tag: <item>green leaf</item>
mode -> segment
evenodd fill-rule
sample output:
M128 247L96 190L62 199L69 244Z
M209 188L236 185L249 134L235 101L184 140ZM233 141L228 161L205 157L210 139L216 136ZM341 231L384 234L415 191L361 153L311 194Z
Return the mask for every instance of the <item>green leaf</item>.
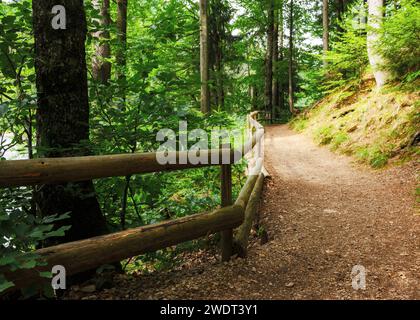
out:
M39 272L40 277L47 278L49 279L52 278L52 273L50 272Z
M3 282L0 282L0 293L14 286L14 283L9 281L4 281L6 282L1 281Z

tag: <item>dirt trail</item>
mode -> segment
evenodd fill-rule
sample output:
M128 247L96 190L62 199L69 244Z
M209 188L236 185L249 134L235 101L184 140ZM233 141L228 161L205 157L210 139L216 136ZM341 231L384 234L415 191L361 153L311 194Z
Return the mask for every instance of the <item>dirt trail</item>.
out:
M247 260L235 259L228 264L219 263L213 258L189 262L183 269L155 275L130 278L122 276L117 282L117 287L99 294L101 298L152 299L363 299L420 299L420 217L416 211L414 198L416 165L412 164L387 170L375 171L352 164L351 158L335 155L326 149L315 146L307 137L292 132L285 126L267 127L266 144L266 166L272 177L267 181L260 215L268 232L270 241L262 246L254 239ZM366 291L352 289L351 272L354 265L363 265L367 270Z

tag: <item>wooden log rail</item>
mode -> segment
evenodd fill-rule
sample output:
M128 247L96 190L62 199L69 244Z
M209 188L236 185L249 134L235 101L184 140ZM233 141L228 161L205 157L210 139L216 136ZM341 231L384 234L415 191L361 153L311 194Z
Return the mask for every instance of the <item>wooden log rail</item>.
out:
M39 271L50 271L55 264L65 266L67 275L73 275L106 264L110 264L131 257L154 251L231 228L235 228L242 224L244 216L243 208L239 206L230 206L211 213L195 215L184 218L144 227L134 229L103 236L42 249L35 252L46 261L48 265L36 269L26 270L19 270L15 272L10 272L0 269L0 272L5 273L6 278L14 283L17 288L31 285L42 281L38 274Z
M211 150L201 151L201 156L204 152L208 164L203 164L195 165L188 162L187 164L180 164L180 159L188 158L188 152L175 152L176 164L171 164L161 165L157 160L157 153L146 153L81 157L59 158L24 160L6 161L0 162L0 187L14 187L47 184L57 184L67 182L77 182L95 179L113 177L159 172L181 170L210 166L217 166L210 161L216 157L223 159L229 157L231 163L235 163L235 159L239 158L240 151L232 150Z
M240 232L235 239L235 247L239 246L241 253L246 251L250 222L255 214L256 203L260 195L258 190L262 189L262 178L263 158L257 159L237 200L233 204L232 195L231 166L238 157L238 152L243 156L251 151L256 145L261 144L264 136L264 128L256 121L257 111L248 116L248 125L253 138L238 151L226 148L204 151L209 159L216 153L221 157L230 155L231 163L221 165L221 174L222 208L210 213L203 213L175 220L129 230L103 236L41 249L33 252L46 262L45 266L29 270L22 269L12 272L4 267L0 268L0 273L5 274L6 278L15 284L13 290L49 280L39 276L39 272L50 271L55 264L64 266L68 276L92 269L110 263L157 250L219 232L222 236L221 247L223 261L229 260L234 249L233 229L239 227ZM43 159L0 162L0 187L12 187L30 185L81 181L108 177L194 168L212 165L210 160L208 165L177 164L161 166L156 159L156 153L83 157L73 158ZM185 154L177 153L177 159ZM253 207L248 206L249 201Z

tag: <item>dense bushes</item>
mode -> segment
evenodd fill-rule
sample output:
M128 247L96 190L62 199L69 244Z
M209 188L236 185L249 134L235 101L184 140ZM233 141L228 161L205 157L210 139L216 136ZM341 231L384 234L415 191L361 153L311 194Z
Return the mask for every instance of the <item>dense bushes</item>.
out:
M46 217L42 218L37 217L31 213L31 204L32 192L31 188L21 188L19 189L6 189L0 190L0 229L1 233L0 242L0 268L5 267L13 271L20 269L30 269L43 264L42 260L34 254L21 257L21 253L30 251L37 247L46 239L53 237L63 236L65 231L71 227L62 227L58 230L54 230L53 222L68 218L68 215ZM0 293L15 285L11 282L6 280L3 274L0 274ZM50 273L41 273L41 276L50 277Z
M331 44L331 48L326 57L327 61L326 78L324 90L328 92L333 89L342 85L351 80L359 80L368 64L366 30L365 16L362 4L357 3L347 12L341 24L342 31Z

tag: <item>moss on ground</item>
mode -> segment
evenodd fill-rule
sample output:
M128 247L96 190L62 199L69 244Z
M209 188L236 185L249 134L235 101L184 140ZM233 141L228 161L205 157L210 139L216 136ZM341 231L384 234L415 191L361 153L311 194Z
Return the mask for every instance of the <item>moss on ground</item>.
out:
M289 123L294 130L310 135L319 145L327 145L334 151L345 154L355 156L360 162L368 164L375 168L381 168L391 162L400 163L419 156L419 150L417 141L420 129L420 118L419 85L406 87L396 84L389 85L378 91L372 78L365 78L360 85L350 84L337 90L323 99L307 112L296 117Z

